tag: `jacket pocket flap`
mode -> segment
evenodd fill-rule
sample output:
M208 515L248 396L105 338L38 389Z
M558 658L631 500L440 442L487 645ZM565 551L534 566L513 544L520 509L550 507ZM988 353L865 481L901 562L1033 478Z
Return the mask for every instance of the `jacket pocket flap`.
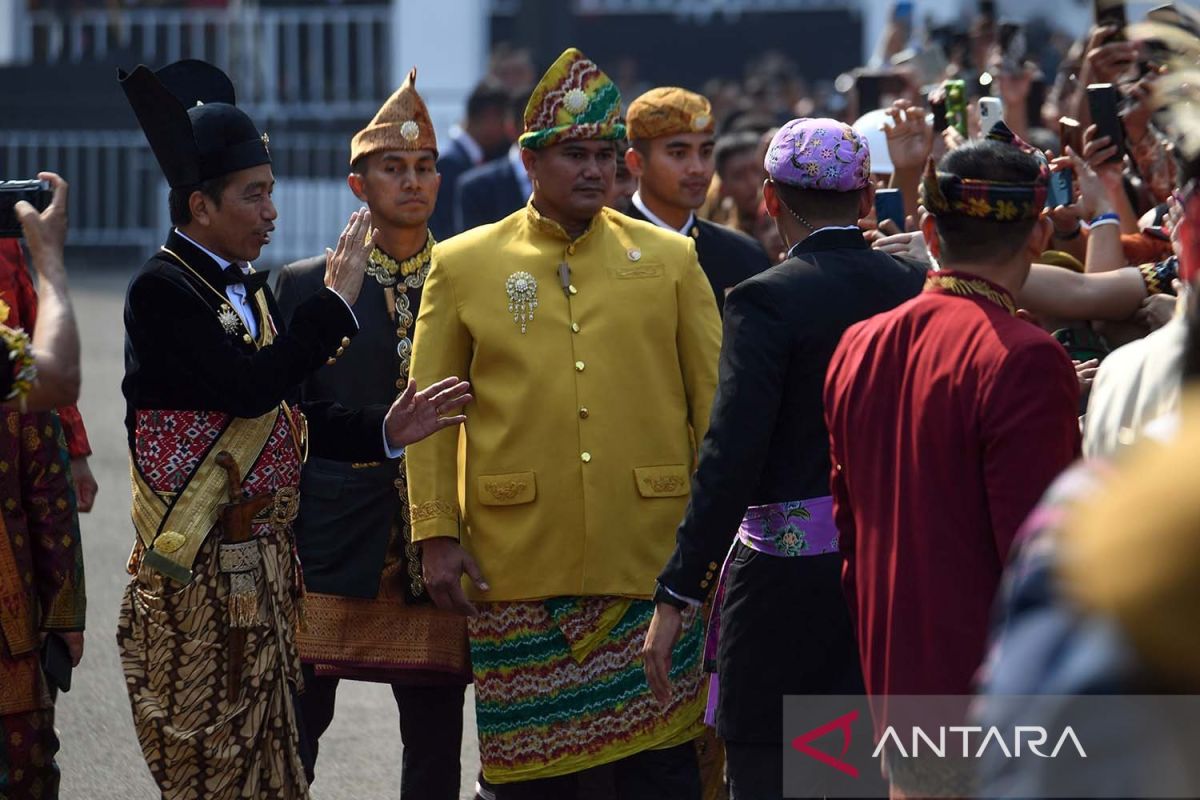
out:
M639 493L642 497L652 498L657 497L675 497L688 495L690 487L690 479L688 470L685 465L666 465L668 466L639 467L634 469L635 479Z
M536 481L534 471L507 474L479 476L477 480L477 494L481 504L491 506L506 506L523 504L533 502L536 497Z

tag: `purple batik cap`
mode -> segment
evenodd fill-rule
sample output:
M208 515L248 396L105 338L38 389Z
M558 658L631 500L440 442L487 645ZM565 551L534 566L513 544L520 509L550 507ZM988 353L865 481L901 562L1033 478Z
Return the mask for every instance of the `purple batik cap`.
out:
M870 155L866 139L849 126L832 119L803 118L790 120L773 136L763 164L770 177L777 182L805 189L846 192L864 189L870 181Z

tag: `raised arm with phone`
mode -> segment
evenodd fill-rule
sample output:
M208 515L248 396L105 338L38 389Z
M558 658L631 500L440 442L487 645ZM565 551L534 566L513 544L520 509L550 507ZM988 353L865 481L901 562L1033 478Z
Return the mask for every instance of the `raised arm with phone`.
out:
M79 334L69 295L64 259L64 247L68 228L67 211L68 184L56 173L42 172L37 177L49 184L53 195L49 205L40 212L26 200L15 203L14 211L25 238L38 279L38 321L32 341L32 363L37 376L28 387L16 386L5 393L7 401L20 403L26 410L45 410L74 403L78 397L81 383Z

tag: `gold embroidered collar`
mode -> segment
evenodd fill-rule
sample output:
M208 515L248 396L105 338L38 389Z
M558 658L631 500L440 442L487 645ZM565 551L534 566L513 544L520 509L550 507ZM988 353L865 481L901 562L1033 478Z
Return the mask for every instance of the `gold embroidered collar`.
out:
M1012 297L1008 291L985 279L954 271L943 270L928 273L924 287L925 291L940 291L961 296L974 296L981 297L1003 308L1011 315L1016 316L1017 309Z
M431 252L436 242L432 232L427 232L426 244L418 253L399 262L376 246L369 257L366 272L385 287L395 286L401 279L408 287L415 288L421 286L428 274L431 262Z

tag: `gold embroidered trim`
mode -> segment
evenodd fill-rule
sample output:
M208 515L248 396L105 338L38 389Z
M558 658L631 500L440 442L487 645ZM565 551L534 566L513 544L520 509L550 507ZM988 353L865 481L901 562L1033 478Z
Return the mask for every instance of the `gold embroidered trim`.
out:
M410 288L417 288L421 286L428 274L431 264L431 252L436 242L431 232L427 232L426 244L418 253L399 262L376 246L369 256L366 272L385 287L395 286L401 278Z
M411 509L411 519L413 524L439 518L447 518L457 521L458 517L457 505L445 501L435 500L415 505Z
M979 296L996 304L1008 311L1011 315L1016 316L1017 309L1011 297L1006 293L997 289L984 280L967 278L941 273L931 272L927 277L925 284L926 289L934 288L939 289L961 296Z
M495 499L505 501L514 499L528 488L527 481L513 480L508 481L494 482L485 483L484 487L487 492L492 495Z
M684 486L685 482L684 478L677 475L671 475L667 476L649 476L642 479L644 484L648 486L656 493L664 493L676 491Z

